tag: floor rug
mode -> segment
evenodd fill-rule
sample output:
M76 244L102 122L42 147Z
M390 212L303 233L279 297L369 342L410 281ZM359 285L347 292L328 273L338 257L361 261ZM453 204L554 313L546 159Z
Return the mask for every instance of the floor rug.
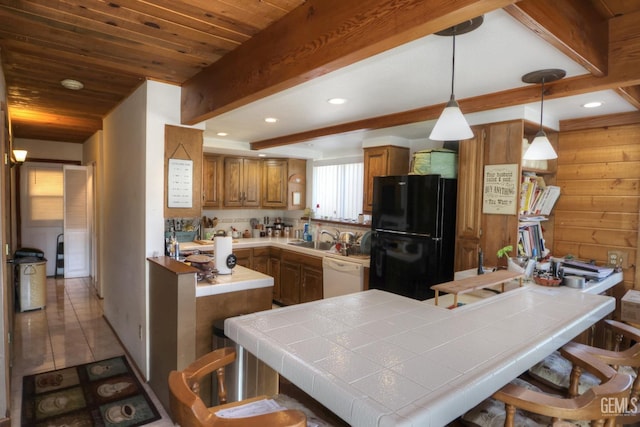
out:
M21 422L21 426L120 426L140 426L160 419L160 415L131 368L124 355L100 361L23 377L23 392Z

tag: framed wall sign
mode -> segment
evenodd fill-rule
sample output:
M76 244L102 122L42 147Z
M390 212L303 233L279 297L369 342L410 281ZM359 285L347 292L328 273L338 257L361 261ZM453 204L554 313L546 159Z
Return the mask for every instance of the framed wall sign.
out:
M518 212L517 196L520 179L518 172L518 164L503 164L501 165L485 165L484 171L483 194L483 213L488 214L495 214L514 215Z
M169 208L191 208L193 204L192 190L193 182L193 160L177 159L171 158L168 162L168 195L167 199Z

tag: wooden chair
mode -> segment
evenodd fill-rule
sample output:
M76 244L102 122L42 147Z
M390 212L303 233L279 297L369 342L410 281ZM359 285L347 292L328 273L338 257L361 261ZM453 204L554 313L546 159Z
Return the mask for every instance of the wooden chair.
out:
M234 361L236 357L235 349L230 348L220 348L198 359L182 371L171 371L169 377L170 401L170 409L173 421L183 427L199 427L203 426L228 427L238 426L249 427L262 427L279 426L306 427L306 414L298 410L284 410L272 413L242 418L220 418L215 413L219 410L267 398L265 396L249 399L243 401L226 404L226 389L224 383L224 367ZM219 406L207 407L199 396L200 381L207 375L211 374L215 372L219 387Z
M621 374L602 361L580 350L573 350L567 353L573 363L585 371L593 373L602 382L581 395L572 398L546 393L539 388L518 378L505 386L462 417L464 424L482 427L495 426L502 418L505 427L551 425L571 426L576 425L570 421L591 421L591 426L614 426L619 413L605 411L602 402L626 402L632 382L630 375Z
M567 350L577 350L589 353L618 370L628 367L625 373L629 373L635 376L634 382L630 392L630 398L634 398L637 400L640 395L640 378L637 374L637 371L640 366L640 330L632 326L618 321L610 320L605 320L606 324L612 330L616 337L614 350L607 350L576 343L570 343L565 346ZM620 345L625 337L626 338L636 343L624 351L620 351ZM574 395L577 393L575 389L575 380L572 374L572 379L569 394Z
M535 391L512 384L507 385L493 395L494 398L504 403L506 412L505 427L514 427L516 408L535 414L551 417L552 422L556 424L560 420L590 420L592 426L615 426L617 417L621 414L606 410L608 406L603 406L603 403L615 402L619 403L628 401L630 389L632 385L632 378L628 375L619 373L607 364L580 349L572 349L563 353L570 357L573 364L583 370L589 371L601 380L601 384L591 388L581 395L567 398ZM620 407L614 406L616 410Z

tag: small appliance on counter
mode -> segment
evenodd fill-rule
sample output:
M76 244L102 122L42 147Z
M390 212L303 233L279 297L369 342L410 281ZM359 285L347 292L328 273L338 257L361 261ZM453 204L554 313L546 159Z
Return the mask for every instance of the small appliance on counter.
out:
M237 260L236 256L232 252L232 236L216 236L214 239L214 250L215 268L220 275L231 274L233 268L235 267Z

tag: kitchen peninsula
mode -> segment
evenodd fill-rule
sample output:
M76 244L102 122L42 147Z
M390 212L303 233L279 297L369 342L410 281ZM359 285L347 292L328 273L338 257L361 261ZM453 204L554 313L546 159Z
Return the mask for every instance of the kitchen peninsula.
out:
M206 281L197 282L197 269L169 257L148 257L148 266L150 286L149 304L150 310L149 321L150 375L149 384L165 407L169 409L168 375L171 370L184 368L198 357L212 351L214 322L229 317L271 309L273 278L241 266L236 266L231 275L219 275L210 283Z
M615 273L604 284L580 291L564 287L551 288L529 285L452 310L378 290L372 290L230 319L225 322L225 334L353 426L404 426L445 425L473 407L508 382L614 310L616 299L596 294L621 281L621 273Z

